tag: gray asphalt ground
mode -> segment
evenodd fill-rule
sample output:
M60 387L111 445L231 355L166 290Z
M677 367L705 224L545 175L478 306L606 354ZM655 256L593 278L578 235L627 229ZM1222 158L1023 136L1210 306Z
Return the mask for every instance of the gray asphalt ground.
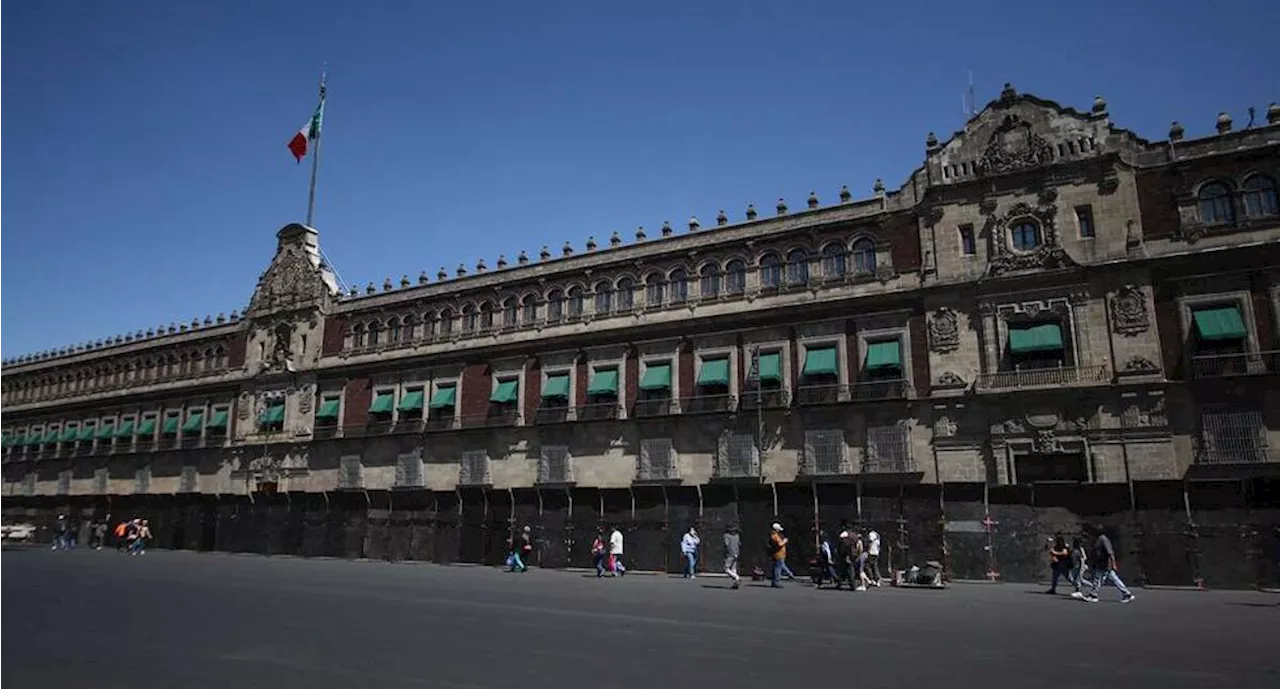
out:
M874 589L867 593L821 591L794 583L780 592L752 582L733 592L725 579L630 575L616 581L573 572L534 571L517 575L481 568L166 552L129 557L106 551L58 553L32 548L5 551L0 562L3 599L2 678L6 688L270 687L275 689L380 687L608 689L702 687L872 687L1022 689L1033 687L1280 688L1280 595L1246 592L1138 591L1138 600L1125 606L1110 588L1098 605L1044 595L1038 586L959 584L946 591Z

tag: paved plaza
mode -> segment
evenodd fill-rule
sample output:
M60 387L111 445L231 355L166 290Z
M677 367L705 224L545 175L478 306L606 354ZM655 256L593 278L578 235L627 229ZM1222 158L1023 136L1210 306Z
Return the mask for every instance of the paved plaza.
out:
M1037 586L959 584L946 591L882 589L859 593L818 590L797 583L779 591L753 581L733 592L724 578L701 577L694 581L645 574L607 581L577 572L539 571L512 575L489 568L162 552L136 557L84 550L67 553L22 547L3 553L3 682L13 687L275 687L437 687L441 689L723 687L867 686L916 688L970 686L986 689L1095 687L1279 687L1280 596L1262 593L1138 590L1138 601L1123 606L1109 588L1098 605L1043 595Z

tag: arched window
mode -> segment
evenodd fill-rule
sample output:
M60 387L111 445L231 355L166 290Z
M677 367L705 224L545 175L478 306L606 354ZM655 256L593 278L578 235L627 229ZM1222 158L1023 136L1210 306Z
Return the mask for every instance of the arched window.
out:
M664 302L665 292L663 281L661 276L657 274L651 274L646 280L646 306L659 306Z
M225 348L220 345L214 349L215 361L215 367L218 369L224 369L228 367L227 353Z
M634 287L633 282L630 278L624 277L618 280L616 284L617 300L617 305L619 310L629 310L633 307Z
M710 263L703 266L700 271L700 296L705 299L713 299L719 296L721 284L721 278L719 266L713 263Z
M1032 251L1039 247L1041 242L1039 226L1034 222L1027 220L1022 220L1013 224L1010 233L1010 238L1013 248L1018 251Z
M364 347L366 343L366 329L364 323L356 323L352 329L352 347L357 348Z
M740 259L732 259L726 265L726 270L725 289L728 294L739 295L745 293L746 277L746 263Z
M808 268L808 253L803 249L795 249L788 253L787 260L787 282L791 285L802 285L808 282L809 273Z
M510 297L503 301L503 323L504 327L514 327L517 325L519 312L517 301L514 297Z
M682 303L688 300L688 279L686 271L682 269L675 269L669 274L670 293L671 303Z
M1242 186L1242 199L1246 217L1261 217L1272 216L1280 214L1280 203L1278 203L1276 185L1273 179L1265 175L1257 174L1248 178Z
M398 317L391 317L388 321L388 341L392 343L397 343L401 341L402 333L402 329L401 322Z
M563 293L559 290L554 290L548 294L547 301L547 318L549 322L558 322L563 319L564 301Z
M821 250L821 263L823 276L827 278L838 278L843 277L846 273L846 259L844 246L836 243L829 243Z
M478 325L478 315L474 305L468 304L462 308L462 332L465 334L470 334L475 332Z
M383 327L381 323L375 320L370 324L368 332L368 344L372 346L380 344L382 337L382 333Z
M491 302L485 301L479 306L480 318L480 328L486 331L492 329L494 322L493 306Z
M439 321L439 333L443 336L447 337L452 335L454 328L454 315L451 309L445 308L440 312Z
M403 330L402 339L407 342L413 341L419 335L418 326L418 320L416 315L411 313L405 316L403 322Z
M763 256L760 260L760 278L761 288L766 289L775 289L780 286L782 279L782 262L776 254L770 253Z
M857 275L864 275L873 274L876 269L876 254L874 242L867 238L862 238L853 243L853 253L854 270Z
M574 286L568 290L568 309L570 317L575 318L580 318L583 314L585 306L584 301L584 293L582 287Z
M1212 182L1204 185L1200 190L1198 196L1201 221L1206 224L1225 223L1231 223L1235 221L1235 213L1230 190L1225 184L1218 182Z
M428 311L423 314L422 321L421 336L424 338L431 338L436 333L436 315L433 311Z
M527 295L522 298L521 304L523 313L523 322L527 325L533 324L537 322L537 298L533 295Z
M613 287L611 283L606 281L600 281L595 286L594 309L596 314L603 315L611 313L613 306Z

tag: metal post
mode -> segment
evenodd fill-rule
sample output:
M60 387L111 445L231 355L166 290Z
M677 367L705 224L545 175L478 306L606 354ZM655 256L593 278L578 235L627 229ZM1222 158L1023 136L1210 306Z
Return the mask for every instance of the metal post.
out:
M309 195L306 219L306 227L312 227L319 164L321 149L323 118L323 112L326 94L326 85L327 67L322 73L319 90L319 108L320 120L314 122L311 126L315 128L316 140L309 189Z

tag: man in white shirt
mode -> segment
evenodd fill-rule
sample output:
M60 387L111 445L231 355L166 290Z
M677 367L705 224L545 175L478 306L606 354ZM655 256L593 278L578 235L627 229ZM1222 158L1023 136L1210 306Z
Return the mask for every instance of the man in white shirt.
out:
M873 584L876 586L881 586L881 575L878 565L878 559L880 554L881 544L880 535L875 530L871 530L868 535L868 562L869 574Z
M625 575L626 569L622 561L624 542L623 535L619 529L615 526L611 533L609 541L610 554L614 567L612 575L615 576Z

